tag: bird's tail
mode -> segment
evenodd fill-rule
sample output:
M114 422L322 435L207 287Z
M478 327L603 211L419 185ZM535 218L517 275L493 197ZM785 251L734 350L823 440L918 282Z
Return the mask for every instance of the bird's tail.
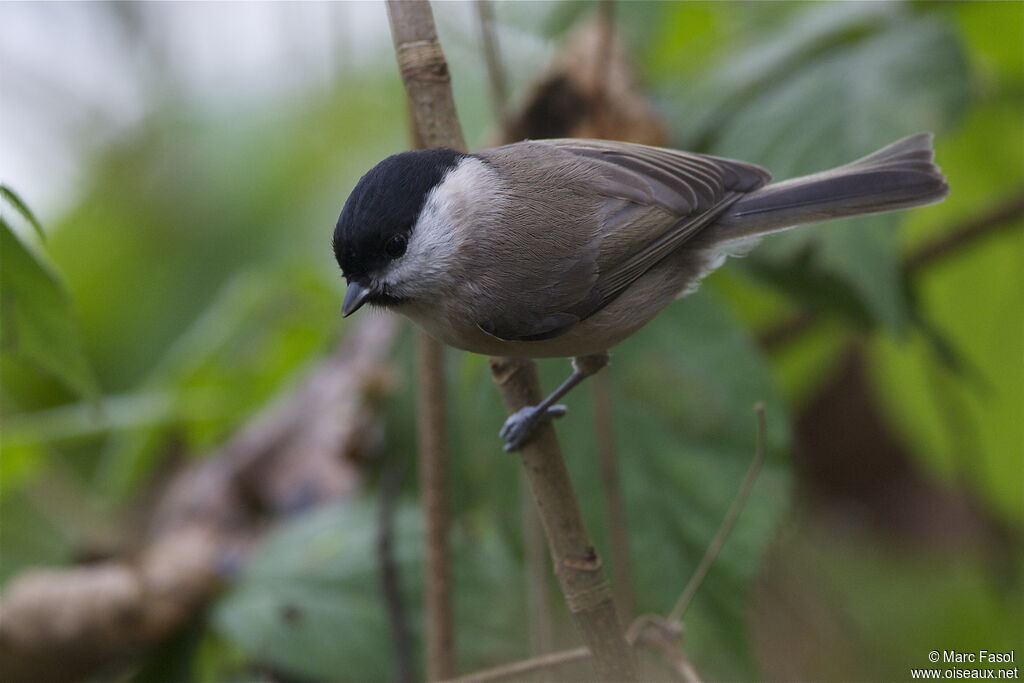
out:
M757 236L812 222L919 206L938 202L948 194L949 188L939 168L933 162L932 133L920 133L897 141L861 159L831 170L771 184L740 199L712 228L715 242L725 242Z

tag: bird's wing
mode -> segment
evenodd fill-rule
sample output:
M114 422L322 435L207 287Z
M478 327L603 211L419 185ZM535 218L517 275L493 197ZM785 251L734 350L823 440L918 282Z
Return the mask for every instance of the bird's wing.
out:
M549 145L577 156L593 160L605 173L604 192L643 204L657 205L681 217L701 214L716 205L727 192L750 192L764 185L772 177L765 169L746 162L632 143L585 139L536 140L537 144Z
M606 306L651 268L716 219L741 196L764 185L770 178L768 172L754 165L738 161L630 143L583 139L538 140L527 144L555 147L566 155L539 155L534 159L569 159L577 177L586 177L587 191L598 197L597 216L579 217L590 224L588 234L574 237L582 242L574 247L581 260L574 268L590 267L591 278L569 280L562 271L552 273L550 291L561 294L546 300L545 310L532 312L526 325L520 311L503 317L507 321L487 320L479 326L491 335L508 340L536 340L554 337ZM564 290L568 282L572 293Z

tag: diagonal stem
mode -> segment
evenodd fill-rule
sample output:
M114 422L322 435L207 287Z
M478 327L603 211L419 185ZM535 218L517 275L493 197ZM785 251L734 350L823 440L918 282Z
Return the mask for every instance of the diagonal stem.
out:
M582 638L592 654L597 676L603 681L634 681L636 677L633 655L625 639L603 569L586 529L553 426L549 422L541 424L532 439L523 448L520 455L548 541L557 577L567 605ZM490 362L493 378L511 415L527 405L534 405L540 400L541 389L535 363L527 359L492 358Z

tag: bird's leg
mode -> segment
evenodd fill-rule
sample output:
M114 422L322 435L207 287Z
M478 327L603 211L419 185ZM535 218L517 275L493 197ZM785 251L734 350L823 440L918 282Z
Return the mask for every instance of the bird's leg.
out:
M537 427L543 422L562 416L566 413L566 406L554 404L586 378L596 373L608 364L608 353L575 357L572 362L573 372L562 384L537 405L524 407L509 417L498 434L505 442L504 451L511 452L519 450L529 441Z

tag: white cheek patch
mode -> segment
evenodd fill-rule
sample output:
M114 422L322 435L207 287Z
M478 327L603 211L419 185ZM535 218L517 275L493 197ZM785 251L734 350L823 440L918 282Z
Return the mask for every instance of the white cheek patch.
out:
M472 225L480 206L486 206L497 185L494 171L478 158L466 157L429 193L419 218L411 233L405 254L393 262L381 278L395 295L411 297L444 288L453 281L456 259L462 240L468 237L465 228Z

